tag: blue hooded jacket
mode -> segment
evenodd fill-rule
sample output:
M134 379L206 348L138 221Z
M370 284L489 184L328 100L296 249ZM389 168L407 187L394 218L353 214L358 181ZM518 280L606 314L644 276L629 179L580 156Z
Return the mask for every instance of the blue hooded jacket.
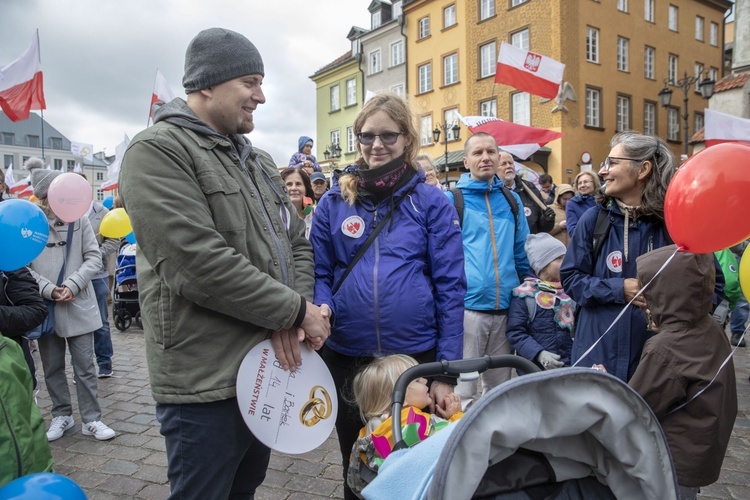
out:
M626 304L623 287L624 279L636 277L636 258L652 250L669 244L664 235L663 223L649 219L630 220L628 231L628 256L626 261L624 253L624 216L616 204L612 203L609 209L598 206L584 213L572 238L560 270L564 290L576 302L578 308L571 362L575 363L583 354L606 330ZM646 315L638 308L631 306L585 359L581 360L581 367L602 363L609 373L627 382L637 367L644 343L654 334L647 329ZM599 210L608 210L610 222L609 233L595 262L592 238Z
M595 197L592 195L585 195L577 194L569 200L566 206L566 225L568 233L572 238L576 226L584 213L592 207L596 206Z
M298 140L298 151L291 156L288 167L300 168L306 160L310 160L313 164L313 170L320 173L322 169L318 163L316 158L313 154L307 155L303 154L302 151L303 147L309 142L313 142L312 138L305 136L301 136Z
M519 278L530 268L524 247L530 229L522 210L523 205L517 193L512 193L519 207L518 222L514 221L514 216L502 190L503 182L495 175L491 182L474 180L469 173L464 173L455 187L462 190L464 201L462 232L467 282L467 292L464 303L466 309L478 311L495 311L509 308L512 291L519 283ZM453 203L453 194L449 191L445 193ZM488 217L488 205L491 211Z
M440 190L424 183L424 173L419 171L403 186L377 204L371 197L361 196L353 206L344 200L338 182L322 197L317 207L310 236L315 258L315 305L328 304L334 313L331 335L325 343L336 352L350 356L368 356L394 353L417 354L437 348L437 359L455 360L463 358L463 300L466 290L461 234L456 211ZM349 263L379 221L391 210L394 203L403 197L392 217L332 297L332 290L342 277Z

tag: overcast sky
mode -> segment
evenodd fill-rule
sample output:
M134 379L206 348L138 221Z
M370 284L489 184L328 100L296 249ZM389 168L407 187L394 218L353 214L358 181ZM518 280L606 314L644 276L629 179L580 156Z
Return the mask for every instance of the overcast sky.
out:
M158 67L177 97L184 97L182 82L185 49L192 38L204 28L221 27L241 32L254 43L263 57L265 66L264 91L268 101L253 114L256 128L249 136L253 144L269 152L280 166L285 166L296 148L299 135L309 135L316 139L315 85L308 76L351 49L346 37L352 25L369 29L368 0L0 0L0 67L8 64L26 50L35 31L39 29L46 109L43 117L70 140L94 144L94 150L113 154L125 133L131 138L146 126L150 99Z

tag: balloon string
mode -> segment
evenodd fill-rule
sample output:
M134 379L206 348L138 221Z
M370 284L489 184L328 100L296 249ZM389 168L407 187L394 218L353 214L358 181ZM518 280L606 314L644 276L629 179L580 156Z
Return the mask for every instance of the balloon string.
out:
M623 315L627 309L637 297L639 297L665 268L669 264L676 254L683 247L678 247L670 257L666 261L646 285L641 288L623 308L605 331L578 359L572 366L574 367L578 365L597 345L610 331Z

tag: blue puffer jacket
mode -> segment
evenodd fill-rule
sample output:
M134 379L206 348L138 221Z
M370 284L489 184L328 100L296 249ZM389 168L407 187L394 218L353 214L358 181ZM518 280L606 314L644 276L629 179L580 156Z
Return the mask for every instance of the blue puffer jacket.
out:
M466 274L468 287L465 302L466 309L481 311L489 311L509 309L512 289L519 285L519 278L530 268L524 247L529 230L528 224L523 214L523 205L518 195L513 193L519 207L519 218L514 228L514 218L507 200L501 191L503 184L496 175L491 182L474 180L468 173L462 175L456 187L462 190L464 201L464 209L462 227ZM453 203L453 194L449 191L445 193ZM488 217L488 204L491 211L491 217Z
M626 304L623 288L624 278L636 278L636 258L652 250L669 244L664 236L663 224L652 220L630 221L628 232L629 253L627 262L624 255L624 216L613 202L609 210L610 229L596 262L593 261L593 246L592 239L598 210L589 210L582 217L568 247L560 272L565 292L576 302L579 308L572 354L573 364L602 335ZM630 307L590 354L580 362L580 366L590 366L595 363L602 363L609 373L627 382L637 368L643 346L653 333L647 330L646 318L641 309Z
M440 190L424 183L424 175L420 170L392 196L376 204L371 198L361 197L355 205L349 205L342 197L338 183L320 200L315 213L310 238L315 254L315 304L329 304L335 314L331 335L325 344L335 351L350 356L367 356L394 353L417 354L437 347L437 359L463 359L463 300L466 290L461 234L456 211ZM395 201L405 197L391 218L332 298L331 293L359 248L367 239L377 221L383 220Z
M568 232L571 237L573 236L574 230L583 214L592 207L596 206L595 198L591 195L582 195L578 194L571 198L566 205L566 225Z
M544 309L536 304L533 310L534 318L529 324L529 309L527 302L527 297L518 297L514 290L514 295L511 301L508 317L506 335L511 345L519 355L533 362L538 354L543 350L560 355L560 360L566 366L571 366L570 356L573 342L572 341L571 331L561 326L555 321L556 309ZM574 304L568 301L570 305L568 321L572 322ZM524 278L526 284L528 279L539 279L530 271ZM560 302L560 298L556 298L556 305ZM534 300L533 296L528 299ZM543 368L538 362L539 367Z

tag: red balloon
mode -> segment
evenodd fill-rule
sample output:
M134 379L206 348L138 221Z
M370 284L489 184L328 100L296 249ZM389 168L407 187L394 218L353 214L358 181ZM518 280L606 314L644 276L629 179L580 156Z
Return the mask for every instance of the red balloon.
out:
M686 251L700 254L713 252L729 247L742 241L750 235L750 154L750 147L735 143L723 143L705 149L691 157L678 169L667 189L664 207L666 225L672 240Z

